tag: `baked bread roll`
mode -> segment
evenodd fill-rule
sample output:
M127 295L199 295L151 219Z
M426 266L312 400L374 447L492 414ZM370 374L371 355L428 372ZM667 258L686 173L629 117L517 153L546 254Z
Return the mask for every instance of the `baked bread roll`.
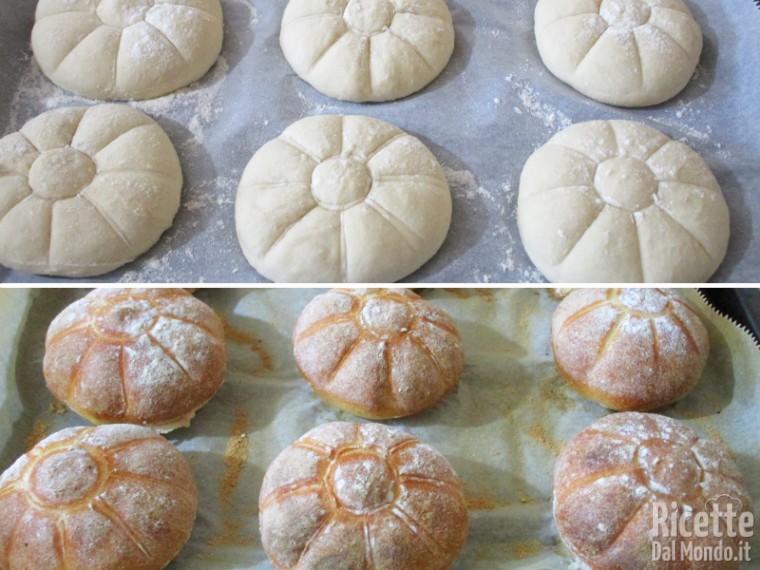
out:
M297 321L293 336L295 360L301 372L317 394L329 402L352 414L369 419L387 419L414 414L431 407L456 388L464 363L463 346L454 322L445 312L406 289L335 289L317 297L309 303Z
M446 459L433 448L404 433L382 425L332 422L313 429L280 454L269 467L263 481L259 503L259 519L263 547L277 569L406 569L423 570L448 568L466 543L468 516L460 481Z
M554 518L563 541L582 562L594 569L624 569L667 568L672 570L721 569L738 568L740 563L679 560L653 563L653 541L668 547L674 538L668 535L672 518L684 517L686 529L692 534L698 513L712 511L716 504L720 513L727 513L727 505L722 501L731 501L736 513L753 511L751 499L733 460L724 448L715 442L699 438L692 430L672 419L658 415L637 413L619 413L605 417L576 436L560 454L554 473ZM700 536L675 538L678 544L691 542L694 549L718 546L720 540L737 555L741 536L719 538L712 530ZM664 518L666 531L659 525ZM721 534L725 535L725 526L721 525ZM738 517L732 522L737 529Z
M147 425L161 432L188 426L196 411L212 398L223 382L226 364L226 347L222 322L212 309L182 289L101 289L94 291L65 309L52 321L47 334L44 361L44 373L48 386L55 396L93 423L130 423Z
M68 428L48 437L19 459L0 478L0 566L6 570L25 569L41 570L67 568L110 570L157 570L163 568L176 556L191 534L197 509L197 489L188 463L168 441L150 429L131 425L112 425L89 428Z
M581 289L571 292L557 307L552 320L552 343L557 369L570 385L585 397L613 410L626 411L642 411L660 408L679 400L695 387L703 371L709 352L708 334L697 313L672 290L631 288L627 289Z

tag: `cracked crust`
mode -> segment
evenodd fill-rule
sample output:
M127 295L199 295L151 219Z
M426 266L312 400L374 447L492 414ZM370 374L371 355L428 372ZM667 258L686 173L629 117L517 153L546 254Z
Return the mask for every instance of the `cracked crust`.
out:
M42 441L7 470L0 479L0 568L84 568L157 570L166 566L176 555L189 538L194 522L197 505L197 490L190 468L180 453L166 440L150 429L128 425L114 425L91 428L74 428L63 430Z
M588 97L610 104L628 107L638 107L659 104L674 97L687 85L699 62L703 44L701 29L682 0L539 0L535 12L535 31L538 48L545 65L557 77Z
M445 239L451 220L451 196L443 168L421 141L390 124L364 116L320 116L299 120L256 152L243 173L236 197L235 216L238 240L249 263L262 275L276 282L379 283L393 282L415 271L435 254Z
M343 568L383 569L408 568L427 570L448 568L464 546L467 534L468 516L460 481L445 458L433 448L402 432L382 425L336 422L323 425L309 432L280 454L269 467L263 481L259 502L262 543L268 555L278 569Z
M696 312L673 291L658 289L632 289L586 289L573 291L557 307L552 320L552 343L555 362L559 372L573 388L584 396L610 409L622 411L643 411L661 408L682 398L695 387L703 371L709 352L708 333Z
M532 261L547 278L554 282L705 283L717 269L725 257L730 232L729 211L719 184L703 159L691 148L643 124L626 121L593 121L574 125L560 132L528 159L522 172L518 200L518 225L524 246Z
M676 502L678 515L689 511L693 515L710 510L709 500L727 495L742 505L735 512L752 511L752 501L734 462L725 448L712 441L701 439L689 428L667 417L651 414L625 412L605 417L574 437L558 458L554 475L554 518L563 541L580 560L592 568L662 568L662 562L652 563L652 542L659 539L667 546L673 538L652 536L654 502L662 502L672 511L671 502ZM693 540L693 547L715 547L719 540L710 530L704 538L677 538L678 543ZM684 561L667 564L667 568L674 570L713 568L712 562ZM724 538L722 543L738 552L740 537ZM693 529L694 516L685 519L688 531ZM721 564L721 568L739 568L739 562Z
M291 0L285 10L281 27L280 44L287 61L299 76L320 91L332 97L357 102L379 102L401 98L420 90L436 78L446 66L453 52L455 34L450 12L444 0L413 1L409 0Z
M125 105L105 104L87 108L64 108L44 113L29 121L17 132L0 139L0 263L17 270L40 274L83 277L103 274L130 262L150 248L171 225L179 206L182 183L182 172L175 149L165 132L148 116Z
M47 334L44 362L44 373L48 386L55 396L93 423L131 423L147 425L162 432L188 426L195 413L213 397L223 382L226 365L226 349L222 322L212 309L182 289L105 289L94 291L61 312L51 324Z
M35 24L32 33L32 45L35 56L43 72L55 83L65 89L90 98L105 100L137 100L159 97L200 79L215 62L221 50L223 33L220 0L40 0L37 7Z
M300 371L318 395L333 404L355 415L370 419L388 419L416 414L435 405L456 388L464 365L463 345L453 320L439 309L407 289L333 290L312 300L300 316L293 333L294 355Z

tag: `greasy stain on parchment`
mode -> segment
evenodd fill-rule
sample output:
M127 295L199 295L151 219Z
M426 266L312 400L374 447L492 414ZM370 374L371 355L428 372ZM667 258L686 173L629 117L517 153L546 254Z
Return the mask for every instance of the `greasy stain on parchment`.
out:
M445 289L445 291L461 299L467 299L474 296L479 298L486 302L492 302L494 298L493 295L493 290L481 288L475 289L451 288Z
M247 346L258 356L261 362L261 368L271 372L274 368L272 359L268 352L263 346L263 341L245 332L235 328L225 321L224 324L224 331L227 339L233 342Z
M67 412L67 408L59 402L55 401L50 404L48 411L40 418L36 420L30 432L25 439L25 451L28 452L47 436L51 426L50 419L53 414L63 415Z
M235 411L231 432L223 459L225 469L220 484L220 509L222 516L222 528L219 534L209 541L209 545L217 547L234 546L247 546L253 542L252 538L243 535L244 522L232 512L233 498L248 460L250 449L250 443L247 436L248 422L248 414L243 408L237 407Z

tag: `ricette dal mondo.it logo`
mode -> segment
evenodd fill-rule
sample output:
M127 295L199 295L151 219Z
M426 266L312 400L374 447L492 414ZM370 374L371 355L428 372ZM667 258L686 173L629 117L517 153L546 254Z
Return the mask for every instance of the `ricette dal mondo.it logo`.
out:
M708 499L703 510L695 511L692 507L674 502L657 501L653 503L652 518L652 561L659 562L687 561L692 562L751 562L750 543L754 530L754 516L751 510L744 510L741 500L727 495L720 495Z

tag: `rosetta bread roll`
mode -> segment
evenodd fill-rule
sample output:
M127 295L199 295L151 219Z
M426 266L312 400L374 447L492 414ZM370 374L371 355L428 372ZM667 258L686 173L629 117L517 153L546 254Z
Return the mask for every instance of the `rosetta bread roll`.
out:
M195 413L213 397L223 382L226 365L226 349L223 323L211 308L182 289L98 289L67 307L52 321L47 334L44 361L44 373L48 386L55 396L93 423L132 423L150 426L162 432L188 426Z

